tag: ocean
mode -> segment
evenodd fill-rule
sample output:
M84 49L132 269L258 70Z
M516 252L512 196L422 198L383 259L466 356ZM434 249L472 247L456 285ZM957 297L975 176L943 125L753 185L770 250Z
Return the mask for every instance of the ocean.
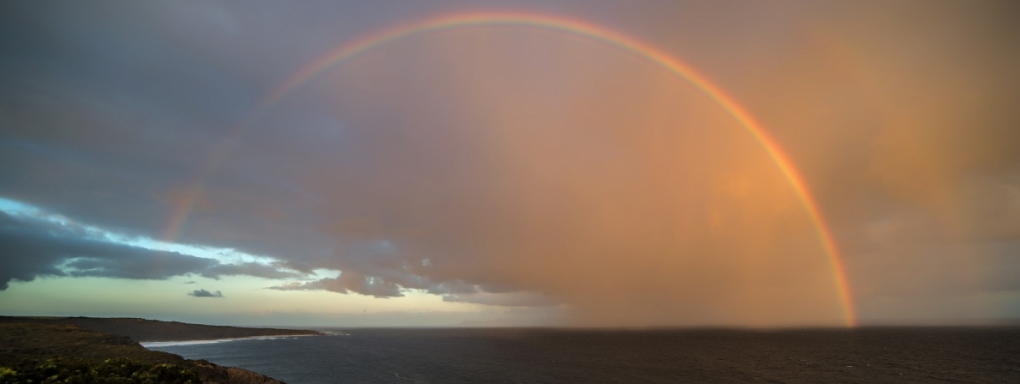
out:
M859 382L863 383L944 382L1004 383L1020 381L1020 327L933 328L903 328L819 329L765 331L709 329L621 331L546 329L326 329L328 336L286 337L207 342L143 343L147 348L174 353L190 359L204 359L217 364L248 369L293 384L316 383L640 383Z

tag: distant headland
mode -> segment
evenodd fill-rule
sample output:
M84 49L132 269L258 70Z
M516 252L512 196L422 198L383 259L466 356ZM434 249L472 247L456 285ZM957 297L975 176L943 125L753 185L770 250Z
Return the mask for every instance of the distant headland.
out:
M0 323L28 323L58 325L73 325L92 330L113 335L128 337L137 342L209 340L272 336L315 335L323 335L319 332L310 330L303 330L268 328L250 328L227 326L215 326L166 321L150 320L138 318L106 318L84 317L22 317L0 316Z

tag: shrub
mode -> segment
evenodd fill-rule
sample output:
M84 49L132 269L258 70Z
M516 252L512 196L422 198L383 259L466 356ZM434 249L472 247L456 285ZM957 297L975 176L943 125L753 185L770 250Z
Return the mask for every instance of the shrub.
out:
M23 360L14 367L0 367L0 384L54 384L58 383L71 384L97 383L102 384L155 384L159 383L178 384L197 384L201 382L200 377L194 372L186 368L171 364L144 364L125 358L109 359L99 362L74 359L67 360L56 358L40 362L29 360Z

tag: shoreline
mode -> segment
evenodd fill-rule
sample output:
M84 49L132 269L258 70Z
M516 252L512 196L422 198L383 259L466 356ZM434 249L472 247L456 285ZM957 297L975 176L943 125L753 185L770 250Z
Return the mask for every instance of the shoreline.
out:
M251 336L232 338L205 339L197 340L178 340L156 341L146 341L138 342L143 348L156 347L175 346L194 345L213 344L236 341L247 340L263 340L282 339L296 337L307 337L328 336L323 334L319 335L309 334L296 334L292 335Z

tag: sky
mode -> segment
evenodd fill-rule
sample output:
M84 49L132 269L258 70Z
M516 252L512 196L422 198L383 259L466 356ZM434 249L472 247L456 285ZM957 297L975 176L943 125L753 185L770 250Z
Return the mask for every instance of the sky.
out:
M650 327L677 326L775 327L892 324L971 324L1020 318L1020 59L1020 9L1010 1L436 1L6 2L0 5L0 315L119 316L230 325L459 327L463 326Z

